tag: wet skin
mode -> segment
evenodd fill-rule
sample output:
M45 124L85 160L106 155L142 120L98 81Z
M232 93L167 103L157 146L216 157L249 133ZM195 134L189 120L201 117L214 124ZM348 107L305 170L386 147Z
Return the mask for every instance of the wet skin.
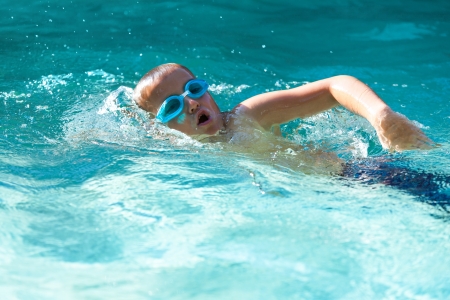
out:
M343 106L352 112L361 116L368 120L375 129L383 147L392 151L399 151L417 149L430 149L437 146L434 142L427 137L416 125L403 116L395 112L364 83L351 76L340 75L314 82L291 89L260 94L252 97L240 103L230 112L221 113L215 101L208 92L198 99L193 99L187 96L184 100L184 108L180 115L167 123L168 127L182 132L197 139L216 135L223 128L229 136L234 132L249 131L255 129L269 131L280 124L286 123L297 118L306 118L339 105ZM146 83L145 79L138 84L138 91L141 99L146 99L140 102L140 107L156 115L158 110L167 97L174 95L181 95L187 82L195 77L187 69L180 67L175 67L153 81Z

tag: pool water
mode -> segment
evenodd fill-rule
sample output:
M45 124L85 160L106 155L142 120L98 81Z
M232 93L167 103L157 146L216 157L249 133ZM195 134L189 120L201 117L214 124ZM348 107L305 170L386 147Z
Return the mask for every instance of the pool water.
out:
M450 1L363 1L329 0L313 3L309 1L135 1L129 4L122 1L1 1L0 56L0 240L0 294L2 299L421 299L448 299L450 295L450 219L447 206L435 205L409 190L378 182L371 184L324 174L304 158L317 152L330 152L350 163L357 161L367 166L388 160L395 168L433 175L442 195L450 195L448 183L437 181L450 175L450 60ZM168 62L180 62L211 84L211 93L224 111L251 96L266 91L290 88L333 75L350 74L368 84L394 109L414 120L441 147L434 150L390 154L382 149L370 124L340 108L305 120L298 120L282 126L283 133L289 142L306 148L299 159L287 152L239 151L222 143L204 144L152 123L148 116L137 108L131 100L132 90L143 74L156 65Z

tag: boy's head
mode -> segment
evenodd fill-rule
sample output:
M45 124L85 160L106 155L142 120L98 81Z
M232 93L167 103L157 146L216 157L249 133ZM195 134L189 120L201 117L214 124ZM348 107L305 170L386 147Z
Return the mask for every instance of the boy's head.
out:
M178 64L169 63L156 67L143 76L135 88L133 94L133 98L139 107L151 113L167 124L168 127L178 130L188 135L213 135L222 128L223 124L222 115L217 105L212 97L206 90L207 86L196 95L190 88L195 82L190 81L196 78L191 71L185 67ZM172 113L166 112L172 105L177 105L179 109Z

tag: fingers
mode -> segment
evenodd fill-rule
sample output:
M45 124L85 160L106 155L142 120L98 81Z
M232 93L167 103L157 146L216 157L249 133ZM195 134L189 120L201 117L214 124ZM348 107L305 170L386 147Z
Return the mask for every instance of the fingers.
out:
M400 141L396 141L391 148L392 148L392 151L403 152L401 151L414 150L430 150L441 146L430 139L424 135L420 135L422 136L412 136L407 140Z
M390 114L380 117L379 124L375 127L378 137L383 148L391 152L399 151L398 152L409 150L429 150L438 147L438 145L426 136L424 132L416 125L404 116L394 112L390 113Z

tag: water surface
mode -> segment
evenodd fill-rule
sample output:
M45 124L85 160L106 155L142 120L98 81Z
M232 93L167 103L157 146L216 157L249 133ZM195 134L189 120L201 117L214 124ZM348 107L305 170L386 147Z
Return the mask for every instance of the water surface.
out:
M449 214L442 207L430 205L423 197L382 183L373 185L305 171L303 160L290 157L288 153L267 153L266 157L234 151L221 144L203 144L166 129L152 126L148 117L133 105L130 94L140 77L157 64L179 62L210 83L212 94L224 111L253 95L271 90L291 88L304 83L339 74L354 75L369 85L394 109L416 121L431 138L442 145L438 150L389 154L382 149L369 123L341 109L285 125L282 129L290 141L314 151L330 151L346 161L363 160L369 164L381 159L392 161L394 167L440 175L450 173L449 143L450 111L448 103L449 86L449 1L379 1L369 5L363 1L329 0L314 4L306 1L221 1L107 2L73 1L1 2L0 15L2 19L0 53L0 167L0 291L4 299L91 299L114 298L141 299L208 299L212 298L285 299L447 299L450 295L450 237ZM449 186L442 185L440 193L448 193Z

